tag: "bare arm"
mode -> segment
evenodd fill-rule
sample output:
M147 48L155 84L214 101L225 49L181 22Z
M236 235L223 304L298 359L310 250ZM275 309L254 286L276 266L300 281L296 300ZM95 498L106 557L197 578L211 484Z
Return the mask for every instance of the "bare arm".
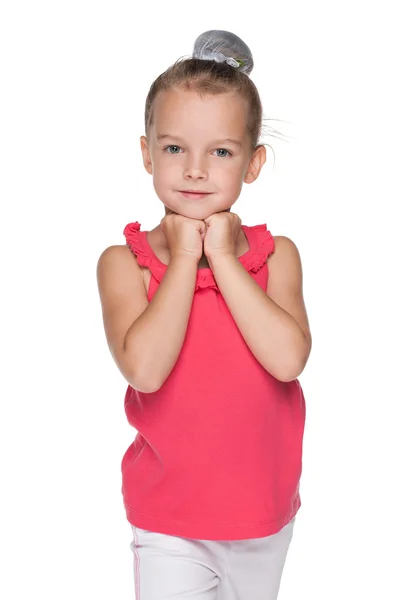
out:
M281 236L275 238L275 251L269 262L269 276L267 294L243 267L235 256L229 254L208 258L219 288L236 323L248 346L260 364L276 378L284 382L292 381L303 371L311 350L312 340L302 292L302 270L300 257L297 248L289 238Z
M104 251L99 259L97 267L97 279L102 308L103 320L108 346L118 368L130 385L139 391L149 393L157 390L163 383L175 365L184 341L192 303L197 272L197 260L190 257L180 257L171 261L151 303L148 300L141 269L134 254L125 246L111 246Z
M129 328L126 334L124 344L124 351L130 363L135 364L141 381L145 381L151 392L160 388L171 372L179 356L185 337L193 299L197 274L197 259L183 256L172 259L162 280L152 300L146 309L134 322Z

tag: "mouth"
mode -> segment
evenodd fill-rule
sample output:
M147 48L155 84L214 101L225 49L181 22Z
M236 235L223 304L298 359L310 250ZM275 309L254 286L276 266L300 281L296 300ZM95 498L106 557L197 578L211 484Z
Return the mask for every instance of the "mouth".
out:
M192 199L201 199L211 195L211 193L198 190L199 191L191 190L179 190L179 191L184 197Z

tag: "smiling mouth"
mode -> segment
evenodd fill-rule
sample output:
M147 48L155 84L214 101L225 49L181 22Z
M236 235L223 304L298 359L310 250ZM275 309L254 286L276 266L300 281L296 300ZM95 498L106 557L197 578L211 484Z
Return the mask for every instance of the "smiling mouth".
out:
M197 199L198 199L211 195L211 192L194 191L190 191L180 190L179 192L184 196L188 198Z

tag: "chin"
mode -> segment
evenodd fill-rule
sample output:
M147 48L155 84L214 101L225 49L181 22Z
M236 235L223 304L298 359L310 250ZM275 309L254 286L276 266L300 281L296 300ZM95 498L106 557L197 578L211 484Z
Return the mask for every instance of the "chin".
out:
M174 206L174 202L169 205L164 202L165 214L174 213L179 214L188 218L198 219L207 218L213 214L220 212L230 212L233 205L226 207L205 205L201 206L201 203L204 201L199 200L197 205L195 200L192 205L182 206Z

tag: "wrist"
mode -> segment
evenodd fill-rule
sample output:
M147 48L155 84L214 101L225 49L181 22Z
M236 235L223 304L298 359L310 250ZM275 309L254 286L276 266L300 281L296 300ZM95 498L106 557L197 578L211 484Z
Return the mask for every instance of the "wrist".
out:
M180 253L182 254L177 254L170 257L170 263L193 264L197 266L198 263L200 259L196 257L196 256L189 253Z
M225 251L222 251L217 253L213 253L207 256L207 259L209 263L211 270L215 266L221 263L228 262L233 259L237 259L237 257L233 253Z

